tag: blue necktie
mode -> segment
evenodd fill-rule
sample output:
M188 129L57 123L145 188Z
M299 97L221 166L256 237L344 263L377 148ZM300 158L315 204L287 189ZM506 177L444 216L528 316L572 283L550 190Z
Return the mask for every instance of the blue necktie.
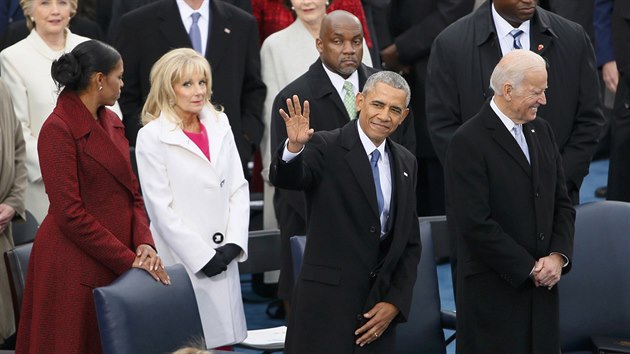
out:
M194 50L203 55L202 51L201 38L200 30L198 25L198 21L201 15L200 13L194 12L191 16L193 21L189 32L189 36Z
M383 213L384 201L383 193L381 187L380 180L380 176L378 166L378 161L380 157L380 153L378 149L375 149L371 155L371 165L373 176L374 181L376 189L377 202L378 204L379 215Z
M522 49L522 46L519 37L524 33L522 30L518 29L513 29L509 34L514 38L513 47L515 49Z
M526 158L529 163L531 161L530 160L528 148L526 140L523 134L522 127L522 125L515 125L513 128L514 136L519 146L525 155Z

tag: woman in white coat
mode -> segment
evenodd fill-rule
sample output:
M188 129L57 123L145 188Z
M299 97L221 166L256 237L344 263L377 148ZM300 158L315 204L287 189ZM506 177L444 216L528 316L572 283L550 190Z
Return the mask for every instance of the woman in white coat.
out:
M246 338L247 332L241 296L240 279L236 262L247 259L249 207L249 192L227 116L210 103L211 87L211 72L207 60L192 49L183 48L170 51L156 62L150 73L151 89L142 112L144 127L140 129L137 139L136 152L140 182L151 223L151 230L158 250L165 265L183 262L193 283L207 346L211 348L238 343Z
M0 52L0 73L11 94L16 116L20 120L26 146L26 163L29 183L26 192L26 207L38 221L42 222L47 213L49 204L42 180L37 148L37 141L41 127L56 105L58 90L51 76L51 64L62 55L71 51L79 44L90 39L71 33L68 28L69 19L76 14L78 0L20 0L28 28L31 29L29 36ZM123 116L117 104L113 110L121 117Z

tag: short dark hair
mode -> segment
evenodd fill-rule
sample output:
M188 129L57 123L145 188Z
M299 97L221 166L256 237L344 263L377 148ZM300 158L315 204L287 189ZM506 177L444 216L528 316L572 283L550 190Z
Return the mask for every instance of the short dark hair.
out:
M51 76L56 83L59 90L63 88L76 92L80 92L86 89L93 74L100 72L106 75L110 73L116 66L121 59L120 54L112 47L104 43L97 40L89 40L78 45L69 53L64 54L58 59L53 62L51 68Z

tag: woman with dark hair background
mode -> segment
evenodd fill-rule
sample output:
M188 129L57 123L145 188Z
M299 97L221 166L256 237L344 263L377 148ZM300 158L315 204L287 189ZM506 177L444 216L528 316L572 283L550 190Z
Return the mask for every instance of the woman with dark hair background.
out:
M29 262L17 342L16 353L101 353L101 346L91 289L109 284L121 274L132 267L143 268L157 281L169 284L169 279L155 250L135 176L132 171L122 122L114 113L103 106L112 104L118 99L122 85L123 63L116 49L93 39L80 44L52 64L51 74L61 91L55 109L41 128L38 149L43 180L50 202L48 213L38 231Z

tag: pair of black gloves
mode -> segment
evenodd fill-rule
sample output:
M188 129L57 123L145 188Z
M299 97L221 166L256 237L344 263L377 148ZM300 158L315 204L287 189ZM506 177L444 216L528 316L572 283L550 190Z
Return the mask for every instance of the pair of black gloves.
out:
M216 253L214 257L202 268L203 273L207 275L208 277L212 277L226 270L229 263L240 254L242 250L239 246L235 244L230 243L219 247L215 249Z

